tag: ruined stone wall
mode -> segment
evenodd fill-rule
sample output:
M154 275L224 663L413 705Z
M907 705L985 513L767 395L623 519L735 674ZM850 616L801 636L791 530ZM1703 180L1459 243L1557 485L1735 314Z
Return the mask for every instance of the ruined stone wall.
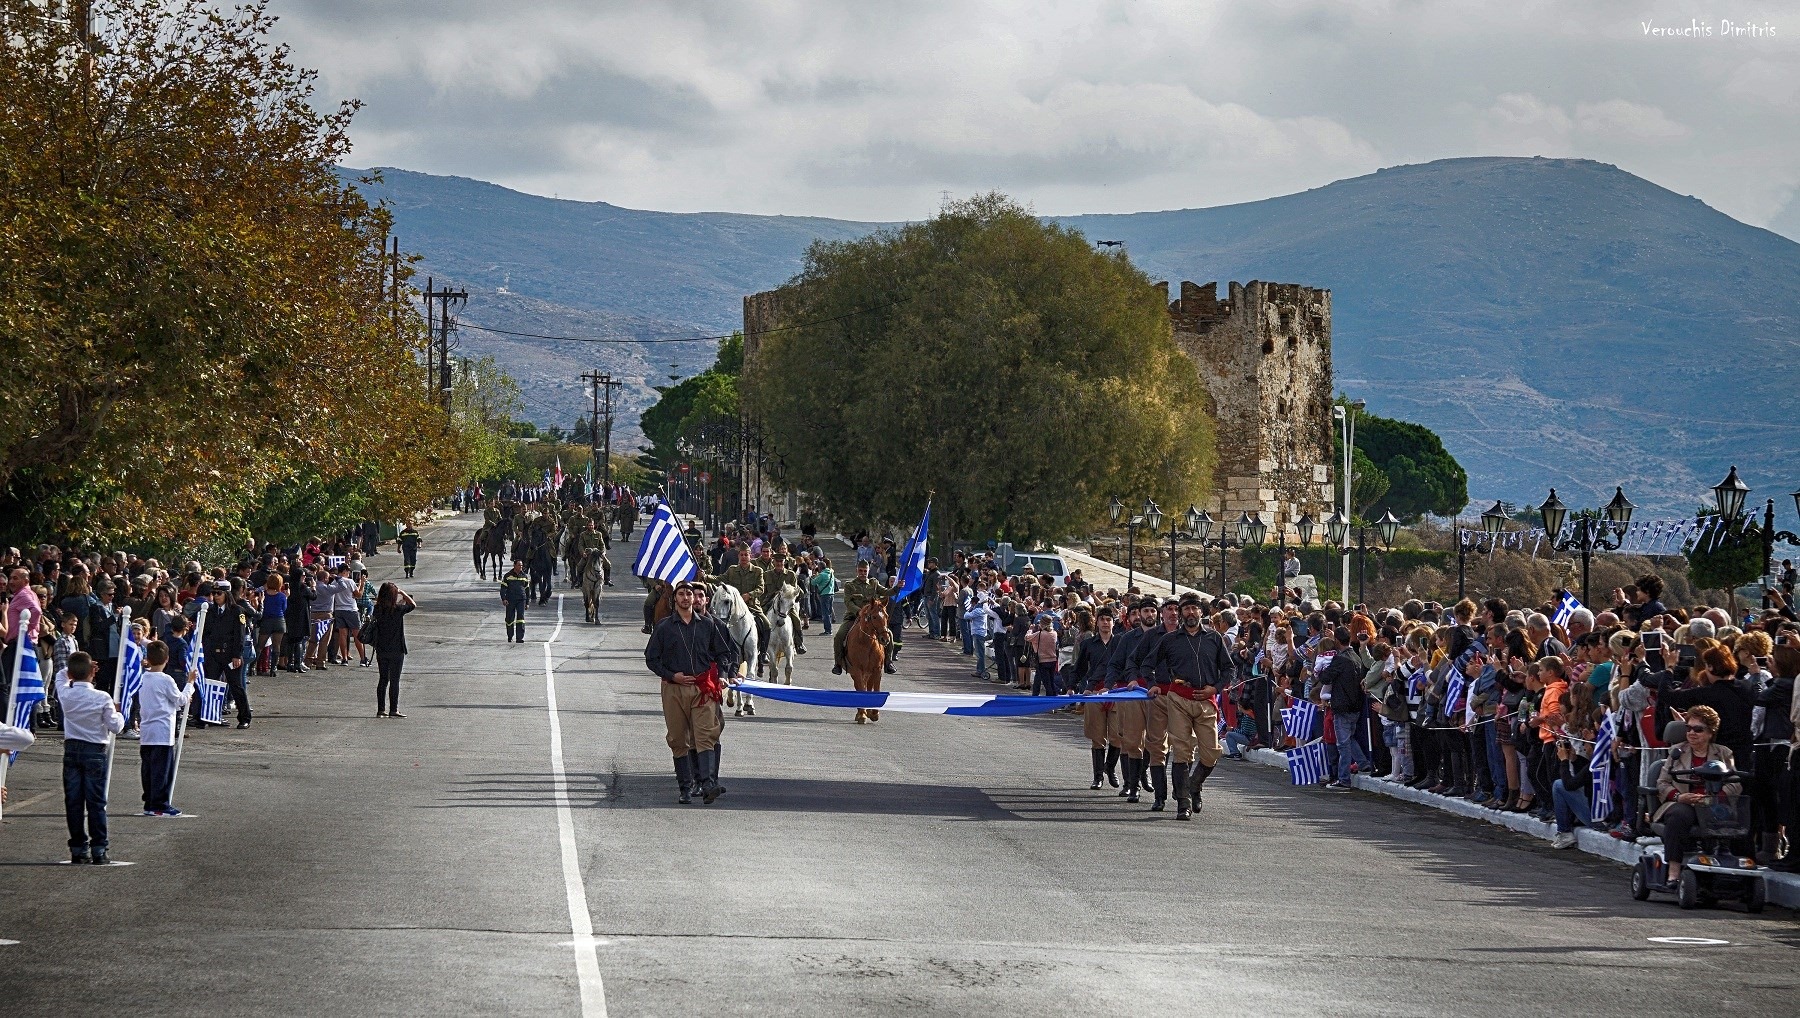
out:
M1218 521L1235 521L1243 511L1260 512L1274 541L1277 525L1287 531L1289 542L1298 542L1291 525L1305 512L1319 520L1330 511L1333 489L1331 396L1330 291L1294 284L1261 282L1229 283L1227 299L1219 300L1216 282L1202 286L1184 281L1169 308L1176 344L1193 362L1212 399L1217 426L1217 462L1213 495L1204 507Z
M762 333L777 327L785 293L783 288L746 295L743 300L743 328L745 339L744 357L746 366L753 363L762 340Z

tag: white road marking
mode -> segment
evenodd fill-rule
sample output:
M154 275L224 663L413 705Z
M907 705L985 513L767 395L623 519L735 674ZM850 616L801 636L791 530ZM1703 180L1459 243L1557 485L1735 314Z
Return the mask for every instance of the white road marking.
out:
M1689 937L1649 937L1648 941L1656 943L1678 946L1722 946L1729 945L1729 941L1720 939Z
M6 939L0 939L0 946L11 946L18 945L21 941Z
M570 943L575 953L583 1015L589 1018L605 1018L607 1010L602 979L598 964L595 939L579 862L563 754L551 645L559 636L563 623L564 595L558 594L557 624L543 645L549 722L551 763L564 881L573 939Z

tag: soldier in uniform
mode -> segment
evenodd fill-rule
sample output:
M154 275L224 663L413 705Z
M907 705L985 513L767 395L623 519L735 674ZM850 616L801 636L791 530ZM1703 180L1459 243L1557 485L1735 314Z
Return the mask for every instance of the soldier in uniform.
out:
M696 582L684 581L675 585L675 612L658 624L645 648L646 664L661 679L661 696L668 743L678 783L683 789L680 802L691 802L689 789L698 787L704 802L710 805L724 792L717 782L717 744L723 717L717 705L722 699L724 678L736 671L735 649L715 625L695 614ZM695 755L689 756L690 745Z
M422 544L421 534L409 520L399 534L396 541L400 548L403 556L404 576L412 579L416 567L418 549Z
M800 585L796 572L792 569L792 560L785 556L769 558L765 570L762 600L765 605L772 604L784 585L792 585L799 589ZM798 596L789 610L791 629L797 654L806 654L802 632L804 625L798 610L799 602Z
M1158 641L1155 663L1160 685L1156 701L1162 703L1170 749L1169 765L1178 806L1177 820L1188 820L1200 808L1201 788L1222 754L1218 739L1218 712L1213 697L1228 687L1236 671L1225 639L1214 629L1201 627L1201 599L1191 592L1183 596L1180 606L1180 629Z
M524 643L525 611L530 598L530 579L525 573L525 562L515 557L511 570L500 579L500 595L506 610L505 620L508 642Z
M1179 627L1179 611L1176 598L1164 598L1160 607L1161 626L1150 629L1133 654L1133 669L1154 695L1147 708L1147 727L1144 745L1148 759L1148 769L1154 795L1151 811L1162 812L1165 808L1168 791L1168 770L1166 764L1168 748L1166 706L1160 694L1166 691L1169 680L1167 674L1157 669L1157 649L1164 638L1176 632Z
M834 676L843 674L845 663L845 650L849 634L855 624L860 610L868 603L878 598L890 597L897 587L880 583L869 576L870 564L866 560L857 562L857 576L843 586L845 609L843 619L834 637ZM880 636L884 651L884 671L890 675L895 672L891 654L891 632L884 630Z
M491 503L483 510L484 526L491 528L497 527L501 524L502 518L501 510L498 505Z
M718 577L706 577L729 585L737 590L752 615L758 635L759 660L752 663L752 671L759 671L762 666L761 655L768 642L769 627L764 612L762 600L765 583L765 570L760 566L746 559L727 569ZM706 562L705 556L696 550L695 562Z
M577 545L584 557L597 556L602 569L603 585L609 587L613 586L610 576L610 564L605 553L609 546L606 535L596 528L595 521L591 516L585 518L583 528L577 539Z

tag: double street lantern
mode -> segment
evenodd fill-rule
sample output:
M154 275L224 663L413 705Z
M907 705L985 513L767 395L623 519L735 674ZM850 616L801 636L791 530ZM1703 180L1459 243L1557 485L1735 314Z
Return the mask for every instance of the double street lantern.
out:
M1576 512L1570 534L1562 537L1563 526L1570 521L1570 511L1557 496L1554 488L1550 489L1549 498L1538 507L1545 533L1553 551L1567 551L1579 553L1582 559L1582 603L1589 603L1589 575L1592 556L1598 551L1615 551L1621 546L1635 507L1624 495L1621 487L1616 487L1613 499L1603 508Z
M1260 519L1260 514L1245 512L1236 520L1219 528L1219 534L1209 541L1204 535L1212 532L1214 523L1206 513L1200 513L1200 524L1197 530L1202 547L1216 547L1220 553L1219 593L1223 594L1229 591L1227 563L1229 549L1246 547L1250 544L1259 544L1266 535L1267 526Z
M1365 523L1356 523L1354 527L1358 557L1358 603L1366 603L1366 560L1369 552L1373 550L1380 555L1381 549L1371 549L1366 542L1369 525ZM1339 511L1335 511L1326 521L1327 531L1330 542L1341 549L1348 550L1347 542L1353 524ZM1390 548L1402 523L1391 511L1387 511L1373 525L1383 548Z
M1762 607L1769 608L1770 576L1773 560L1774 545L1779 542L1800 546L1800 536L1788 531L1778 531L1775 527L1773 497L1766 500L1763 520L1759 525L1751 521L1744 511L1750 490L1733 465L1725 479L1713 487L1715 505L1725 524L1726 542L1739 547L1753 538L1759 539L1762 551L1761 566ZM1796 512L1800 514L1800 491L1794 491L1791 496L1795 502Z
M1210 517L1191 503L1189 508L1182 518L1183 527L1177 527L1172 523L1169 533L1170 547L1170 593L1174 594L1177 589L1178 555L1178 543L1182 541L1204 543L1211 530L1213 522Z
M1158 529L1163 518L1161 510L1152 499L1147 498L1141 512L1128 518L1123 525L1128 537L1127 558L1128 577L1127 582L1127 592L1135 584L1135 534L1140 527L1147 527L1153 535ZM1125 515L1125 504L1115 496L1107 507L1111 521L1115 527L1120 526L1120 518Z

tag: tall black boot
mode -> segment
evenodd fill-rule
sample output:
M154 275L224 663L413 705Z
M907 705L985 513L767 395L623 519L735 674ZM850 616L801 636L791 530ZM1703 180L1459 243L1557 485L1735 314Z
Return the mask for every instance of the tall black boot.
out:
M678 781L679 791L678 804L691 804L694 781L692 763L687 755L673 757L673 766Z
M1186 821L1191 819L1192 809L1191 790L1189 784L1189 768L1187 764L1177 762L1170 765L1172 791L1177 804L1177 820Z
M1101 788L1104 778L1105 750L1101 748L1090 748L1093 774L1091 789L1097 790Z
M1116 769L1120 755L1118 746L1109 746L1106 751L1104 767L1106 776L1111 786L1117 788L1120 784Z
M1125 761L1126 779L1127 784L1125 798L1128 803L1139 803L1139 790L1143 786L1144 772L1144 759L1127 757Z
M722 743L716 743L712 752L713 756L711 774L720 795L726 794L727 790L719 779L722 760Z
M703 802L708 805L712 804L720 795L715 775L715 753L711 750L699 752L700 768L696 775L698 779Z
M1149 810L1159 812L1164 810L1168 790L1167 771L1167 765L1151 765L1149 770L1154 796L1154 801Z

